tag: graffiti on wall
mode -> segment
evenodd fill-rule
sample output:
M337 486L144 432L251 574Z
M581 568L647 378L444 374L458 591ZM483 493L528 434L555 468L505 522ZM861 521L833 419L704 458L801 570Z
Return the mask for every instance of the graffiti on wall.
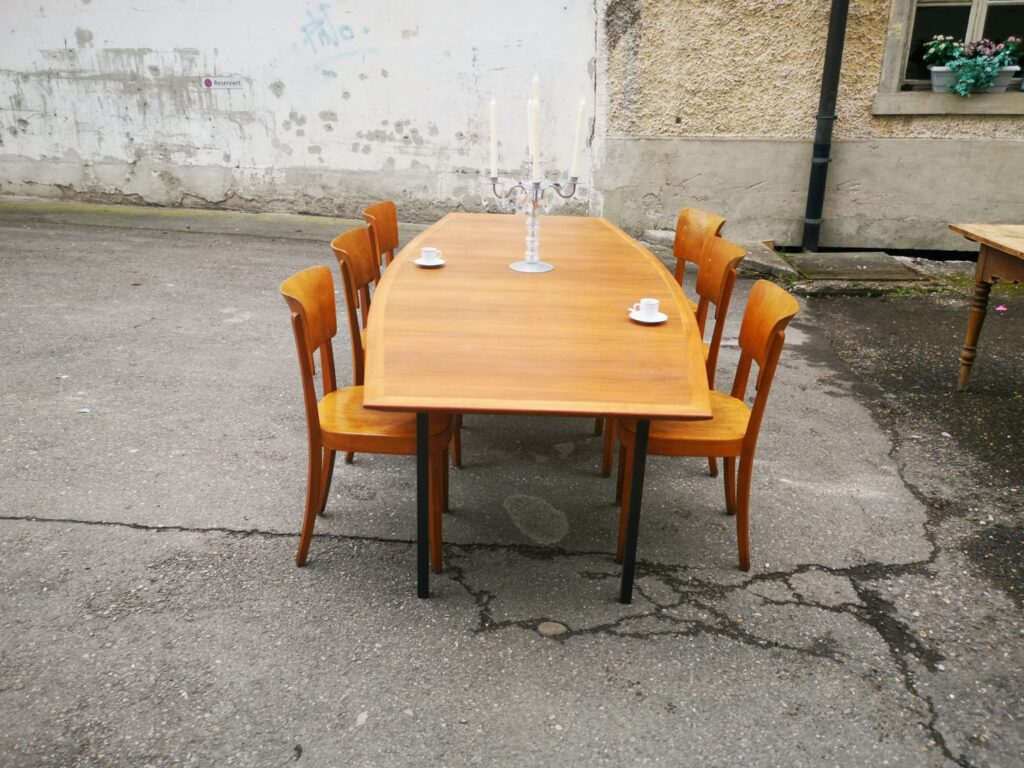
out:
M300 30L302 37L302 44L315 56L318 63L347 56L377 52L375 48L365 46L365 42L370 33L370 27L364 25L359 30L347 23L338 23L332 17L331 7L326 3L320 3L315 10L307 8Z

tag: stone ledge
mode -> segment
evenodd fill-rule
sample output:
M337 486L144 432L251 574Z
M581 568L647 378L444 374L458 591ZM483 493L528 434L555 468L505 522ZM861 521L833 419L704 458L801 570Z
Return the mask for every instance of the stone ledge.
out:
M1004 93L979 94L969 97L962 97L958 95L918 91L891 93L880 93L876 95L872 108L872 115L1024 115L1024 92L1015 90Z
M853 296L881 296L900 293L928 291L930 285L934 290L934 284L927 281L863 281L841 280L803 280L790 285L790 291L796 295L812 297Z
M748 241L738 241L738 244L747 249L747 255L740 264L739 273L748 276L796 277L799 273L771 247L766 242ZM674 242L675 232L670 230L644 230L641 239L650 249L664 261L675 263L671 255L671 249Z

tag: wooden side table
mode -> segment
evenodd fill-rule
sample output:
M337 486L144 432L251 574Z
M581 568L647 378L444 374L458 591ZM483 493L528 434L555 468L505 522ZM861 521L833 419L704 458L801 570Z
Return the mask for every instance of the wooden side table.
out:
M990 224L950 224L949 229L981 244L975 275L975 291L970 303L966 338L960 356L960 368L958 380L958 390L965 390L970 376L986 312L991 287L996 280L1016 282L1024 281L1024 225Z

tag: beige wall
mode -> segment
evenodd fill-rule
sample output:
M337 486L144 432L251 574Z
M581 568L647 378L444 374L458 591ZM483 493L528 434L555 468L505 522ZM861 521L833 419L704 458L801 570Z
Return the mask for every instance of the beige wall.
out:
M635 231L653 226L670 227L676 205L713 201L734 217L733 230L791 244L799 241L831 0L607 0L599 13L601 71L608 85L602 115L609 150L598 155L595 183L606 213ZM873 116L870 110L878 89L890 12L890 0L852 0L834 135L833 164L826 201L823 245L959 249L964 242L944 232L948 218L989 220L994 211L1020 219L1019 207L1009 203L1024 199L1024 115L998 116L949 115ZM942 186L955 180L979 191L951 202ZM650 180L665 177L666 166L676 173L659 187ZM661 167L651 166L653 145ZM1007 171L997 186L991 174ZM764 140L788 140L779 145L766 144Z

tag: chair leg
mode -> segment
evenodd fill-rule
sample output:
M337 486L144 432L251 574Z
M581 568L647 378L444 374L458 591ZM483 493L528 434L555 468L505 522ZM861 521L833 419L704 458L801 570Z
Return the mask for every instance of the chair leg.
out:
M602 433L604 428L605 423L605 419L601 417L596 417L594 425L594 435L599 437Z
M322 446L310 444L309 454L306 503L300 535L299 547L296 554L295 561L297 566L305 565L317 514L319 509L321 493L321 474L323 461Z
M321 476L320 501L318 515L322 515L325 509L332 480L335 461L336 452L329 449L324 449Z
M604 433L603 450L602 454L601 475L604 477L609 477L611 473L611 468L615 444L615 420L611 418L606 426Z
M451 443L452 447L452 465L457 468L462 468L461 434L462 418L462 414L456 414L454 417L455 422L454 431Z
M750 571L749 510L750 487L752 471L752 459L747 457L741 457L739 465L737 488L737 502L736 515L737 537L740 569L744 571Z
M354 459L355 453L353 452L346 452L344 460L346 464L352 464Z
M624 555L629 509L628 507L631 489L632 477L632 449L622 444L620 448L620 466L624 471L620 501L620 521L616 553L615 561L619 563L623 561Z
M728 515L736 515L736 457L724 457L725 473L724 480L726 509Z
M719 472L717 458L715 457L708 457L709 469L709 473L712 478L717 477Z
M615 498L615 503L620 504L623 497L623 485L625 473L625 447L620 447L617 470L617 474Z
M444 503L444 476L447 472L446 451L439 451L430 457L429 477L430 517L430 532L429 539L431 570L435 573L441 573L443 569L442 556L442 511Z

